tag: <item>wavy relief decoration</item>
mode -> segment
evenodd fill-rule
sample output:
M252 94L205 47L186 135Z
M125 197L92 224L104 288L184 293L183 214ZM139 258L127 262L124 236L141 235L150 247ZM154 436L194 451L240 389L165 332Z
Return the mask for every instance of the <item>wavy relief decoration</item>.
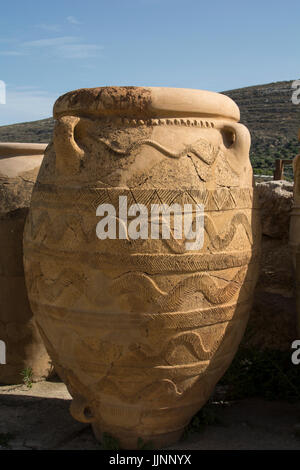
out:
M170 158L178 159L191 153L208 165L212 165L216 159L220 151L220 148L217 148L203 139L196 140L193 144L187 145L180 151L175 152L164 146L158 142L154 140L150 139L144 139L134 142L125 149L121 149L112 144L111 142L104 138L100 138L99 141L103 143L110 151L121 156L128 156L134 151L138 149L142 146L146 145L154 148L164 155Z
M113 281L111 287L111 292L115 294L133 296L140 302L142 310L145 302L149 302L153 307L159 311L174 311L179 310L187 296L200 292L207 300L213 304L219 304L227 302L238 292L245 277L247 269L244 267L239 270L231 281L229 281L225 287L219 287L217 282L210 274L204 273L198 273L187 277L174 286L170 292L163 291L150 276L144 273L133 272L125 273Z

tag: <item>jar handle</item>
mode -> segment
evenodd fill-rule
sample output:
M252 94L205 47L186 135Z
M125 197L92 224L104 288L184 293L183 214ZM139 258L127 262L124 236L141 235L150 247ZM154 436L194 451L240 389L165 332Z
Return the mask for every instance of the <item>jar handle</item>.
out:
M75 419L80 422L86 423L90 423L94 421L95 421L96 418L94 414L92 409L85 398L81 396L78 396L74 397L70 406L70 412L74 419Z
M224 134L229 136L228 141L231 135L231 140L230 144L227 148L234 152L236 156L243 159L244 155L248 158L251 142L251 138L250 133L247 127L240 123L223 122L223 123L220 127L220 129Z
M79 172L80 162L84 156L84 151L80 148L76 142L74 135L75 128L80 121L80 117L72 116L63 116L56 121L54 129L53 140L56 156L56 169L61 174L73 175Z

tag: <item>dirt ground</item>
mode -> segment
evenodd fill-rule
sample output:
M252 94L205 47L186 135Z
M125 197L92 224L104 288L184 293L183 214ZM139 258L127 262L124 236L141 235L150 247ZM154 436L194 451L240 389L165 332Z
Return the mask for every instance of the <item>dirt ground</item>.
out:
M24 385L0 387L0 449L7 449L97 449L101 449L93 434L89 425L76 422L69 413L70 396L64 384L60 382L51 382L47 381L33 384L31 390ZM200 432L193 433L184 440L169 448L178 450L195 449L203 450L230 449L264 449L268 450L281 449L300 449L300 402L294 403L267 401L260 399L253 398L229 403L222 403L218 408L218 424L208 425Z

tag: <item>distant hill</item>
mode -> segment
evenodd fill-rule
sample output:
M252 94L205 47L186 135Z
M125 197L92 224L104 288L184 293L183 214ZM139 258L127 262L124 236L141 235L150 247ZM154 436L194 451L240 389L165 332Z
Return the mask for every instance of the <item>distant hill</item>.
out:
M51 118L41 120L28 122L15 124L4 126L0 126L0 142L6 142L4 141L15 142L46 143L50 141L54 125L54 120Z
M241 112L241 121L249 128L252 137L251 160L256 174L273 174L274 158L292 158L299 153L300 146L297 139L298 130L300 126L300 105L294 105L291 100L292 94L292 81L284 81L232 90L223 92L237 103ZM48 142L52 134L54 123L52 118L5 126L0 126L0 141L31 142ZM292 173L291 167L287 168L287 176L291 177Z
M292 81L284 81L232 90L223 93L231 97L239 106L241 113L241 122L245 124L250 130L252 138L251 153L251 161L256 174L273 174L274 162L274 158L280 158L289 159L300 153L300 145L297 138L300 125L300 105L293 104L291 100L292 96ZM292 167L286 167L286 176L292 177Z

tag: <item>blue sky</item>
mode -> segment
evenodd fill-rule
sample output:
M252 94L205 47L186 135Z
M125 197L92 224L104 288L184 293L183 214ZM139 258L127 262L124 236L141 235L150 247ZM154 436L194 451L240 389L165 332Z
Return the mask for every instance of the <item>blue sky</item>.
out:
M300 77L299 57L300 31L300 0L271 1L201 0L32 0L11 0L0 3L0 79L6 83L6 104L0 104L0 125L46 118L50 116L55 99L64 92L77 88L112 85L128 85L167 86L204 89L219 91L282 80L293 80Z

